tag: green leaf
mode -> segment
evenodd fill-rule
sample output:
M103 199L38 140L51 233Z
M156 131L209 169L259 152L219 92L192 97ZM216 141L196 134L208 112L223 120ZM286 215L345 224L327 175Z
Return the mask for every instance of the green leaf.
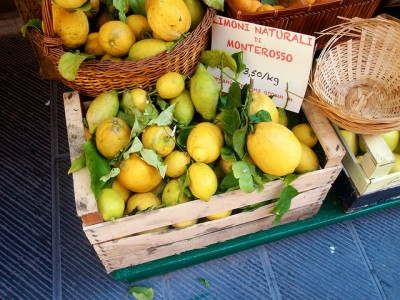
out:
M299 174L289 174L287 175L286 175L284 180L285 184L285 186L288 186L289 185L301 175Z
M221 120L224 131L226 133L229 135L233 136L234 132L240 127L241 123L241 121L239 111L235 108L234 108L227 110L223 110L221 113Z
M209 287L209 283L208 280L207 280L203 278L197 278L197 280L204 284L206 287Z
M188 190L188 187L190 183L190 176L189 178L188 173L186 170L186 173L182 175L178 178L178 182L180 187L180 191L178 195L177 203L182 203L182 199L184 194L186 194L185 191L186 190Z
M233 146L235 151L242 160L245 154L246 135L247 137L248 126L246 125L239 129L234 132L233 137Z
M222 61L222 68L227 68L231 69L235 74L237 70L237 65L235 59L227 52L223 50L222 52L223 56Z
M225 107L225 109L229 109L237 107L241 107L242 103L241 102L241 90L238 82L233 82L230 87L229 90Z
M133 115L129 114L126 113L120 110L119 110L117 114L117 117L123 120L132 128L134 123L135 118L134 117Z
M242 209L243 212L246 212L251 211L266 205L271 203L269 202L271 201L263 201L265 202L261 202L247 206Z
M61 75L67 80L75 80L76 76L76 75L81 64L85 59L91 59L96 57L92 55L88 56L81 55L79 51L74 52L76 53L66 52L65 52L61 57L59 61L58 69Z
M80 11L84 11L82 12L89 11L91 8L90 0L89 0L80 7L72 9L68 9L69 12Z
M163 161L161 156L156 153L155 151L151 149L147 149L143 148L140 152L142 159L148 164L156 168L159 172L162 178L166 177L165 176L167 167Z
M221 62L222 56L222 50L218 49L214 50L206 50L201 52L201 55L200 62L212 68L214 68L219 67Z
M118 168L112 168L109 174L101 177L100 180L104 182L106 182L110 179L115 177L120 173L120 169Z
M220 189L225 192L225 191L229 190L238 189L240 188L238 179L234 176L233 172L231 172L224 176L220 184Z
M125 23L127 23L125 11L126 9L126 0L113 0L113 4L114 6L118 11L119 20Z
M42 25L42 20L38 19L29 19L26 24L21 27L21 33L23 37L26 37L26 33L28 29L28 27L36 28L37 29L41 32L43 32Z
M125 160L129 158L130 154L139 152L144 148L142 143L138 137L135 137L132 142L130 146L124 151L123 156L123 157Z
M145 16L146 16L145 5L145 0L129 0L129 4L135 14L139 14Z
M160 110L164 110L168 107L168 103L162 98L158 96L156 100L156 104L162 109Z
M230 148L226 147L222 147L221 150L221 158L226 161L229 162L235 162L237 161L234 150L233 150Z
M79 170L85 167L86 165L86 158L85 154L82 154L82 155L78 157L72 162L71 166L68 171L68 174L70 174Z
M241 51L232 54L232 58L235 60L236 64L236 74L235 72L236 78L243 72L246 67L246 66L243 61L243 51Z
M262 182L265 183L273 181L278 179L282 177L274 175L266 174L265 173L261 175Z
M232 166L232 170L235 178L237 178L239 182L240 189L241 189L246 193L250 193L254 191L256 187L255 183L253 179L256 175L257 177L257 172L255 166L247 162L243 161L237 161L239 162L235 162Z
M224 11L224 0L203 0L204 3L208 6L217 10Z
M244 191L246 193L250 193L254 191L255 191L255 186L252 175L246 174L239 178L239 183L240 189Z
M136 286L134 287L129 287L129 291L135 299L140 300L153 300L154 298L154 293L153 289L149 287L144 287Z
M288 185L283 188L283 189L280 194L278 201L276 205L272 211L272 213L276 215L276 216L272 224L277 224L282 219L283 215L289 211L292 199L298 195L300 193L293 186L289 185Z
M271 116L269 112L262 109L255 114L250 115L249 123L254 124L262 122L270 122L272 121Z
M91 188L95 196L96 200L99 199L101 193L101 189L112 185L110 182L104 182L100 180L100 178L109 174L111 170L107 160L100 154L96 148L95 142L93 138L90 139L83 144L83 150L85 154L86 158L86 165L91 175Z
M172 124L173 120L173 114L176 104L175 102L174 104L170 105L167 109L163 110L156 118L149 121L148 125L152 125L155 124L159 126L168 126Z

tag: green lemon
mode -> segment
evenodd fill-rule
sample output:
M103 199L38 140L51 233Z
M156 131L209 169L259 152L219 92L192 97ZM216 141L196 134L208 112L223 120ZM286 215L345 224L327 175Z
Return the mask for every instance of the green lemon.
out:
M121 195L116 191L110 188L106 188L102 190L99 200L97 204L98 206L98 210L102 217L103 221L112 221L119 218L123 217L125 207L125 203Z

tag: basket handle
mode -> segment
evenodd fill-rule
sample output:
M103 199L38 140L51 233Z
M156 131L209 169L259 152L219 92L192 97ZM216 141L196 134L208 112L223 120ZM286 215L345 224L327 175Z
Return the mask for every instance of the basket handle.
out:
M42 0L41 7L42 12L43 30L43 52L45 56L49 56L50 49L53 48L57 48L61 50L62 50L62 43L61 39L57 36L55 35L53 26L52 11L52 5L51 0Z

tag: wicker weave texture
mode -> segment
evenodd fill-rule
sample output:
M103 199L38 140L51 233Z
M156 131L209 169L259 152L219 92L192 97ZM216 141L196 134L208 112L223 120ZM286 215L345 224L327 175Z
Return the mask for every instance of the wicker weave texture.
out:
M400 48L399 44L400 36L400 22L378 18L366 19L354 18L348 22L331 28L323 32L323 35L332 36L317 60L311 82L311 86L316 97L310 97L312 101L321 108L326 116L340 127L360 134L373 134L400 129Z
M154 85L160 76L170 71L175 71L187 76L192 76L200 59L201 51L207 49L209 46L211 31L211 26L216 12L214 9L208 8L202 22L183 40L169 53L161 53L151 57L134 61L128 61L116 62L93 60L84 61L80 66L75 80L69 81L65 79L59 73L59 78L64 84L72 89L88 96L94 97L105 91L112 90L120 91L126 89L134 87L139 87L146 89ZM35 29L31 31L33 41L43 49L44 54L50 58L57 72L59 60L64 53L60 38L54 35L51 11L51 0L42 0L42 8L43 30L46 34L41 33Z

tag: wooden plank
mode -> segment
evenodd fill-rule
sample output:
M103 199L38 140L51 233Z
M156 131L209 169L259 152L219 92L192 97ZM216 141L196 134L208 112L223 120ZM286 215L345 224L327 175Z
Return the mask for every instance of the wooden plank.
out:
M65 113L70 153L71 163L78 157L83 154L82 146L85 142L85 135L84 126L82 122L82 115L81 104L78 91L68 93L64 93L64 101ZM90 187L90 174L87 168L80 169L82 170L77 171L72 174L74 188L76 208L78 216L82 217L85 226L101 222L103 222L101 217L97 209L97 204L93 193Z
M326 155L326 159L325 168L329 168L333 166L338 166L341 162L346 153L346 151L341 141L338 137L334 129L328 119L323 115L318 107L314 105L307 101L303 101L302 106L303 111L306 115L308 121L311 126L316 134L321 145Z
M137 253L144 250L193 238L208 234L215 231L219 231L223 229L232 228L238 225L264 218L270 215L272 210L276 204L270 204L254 210L235 214L229 217L224 218L212 221L206 221L186 228L178 229L171 229L166 231L154 233L140 234L125 238L98 244L96 246L97 251L100 258L108 260L115 257L119 257L126 254L132 253ZM314 203L323 201L327 193L332 185L328 185L300 194L292 200L290 209L293 210L300 207L312 205Z
M175 206L163 208L148 212L144 214L129 216L115 220L115 222L105 222L83 228L91 244L95 244L127 236L139 232L190 220L202 218L209 215L250 205L277 198L283 187L283 181L279 180L265 184L263 192L255 192L247 194L240 190L229 192L211 197L210 201L195 200ZM297 178L292 184L300 193L323 186L330 184L336 179L341 170L341 166L332 168L320 170L304 174Z
M102 261L107 271L110 272L121 268L135 265L178 254L187 251L190 249L198 249L213 244L239 237L245 235L274 227L271 223L275 216L269 216L255 221L238 225L232 228L228 228L209 233L209 234L186 240L158 247L150 248L145 250L141 253L131 253L109 261L105 260ZM310 205L291 210L283 216L282 222L279 225L297 221L310 217L316 214L321 206L322 202L316 202ZM97 246L94 247L97 251Z

